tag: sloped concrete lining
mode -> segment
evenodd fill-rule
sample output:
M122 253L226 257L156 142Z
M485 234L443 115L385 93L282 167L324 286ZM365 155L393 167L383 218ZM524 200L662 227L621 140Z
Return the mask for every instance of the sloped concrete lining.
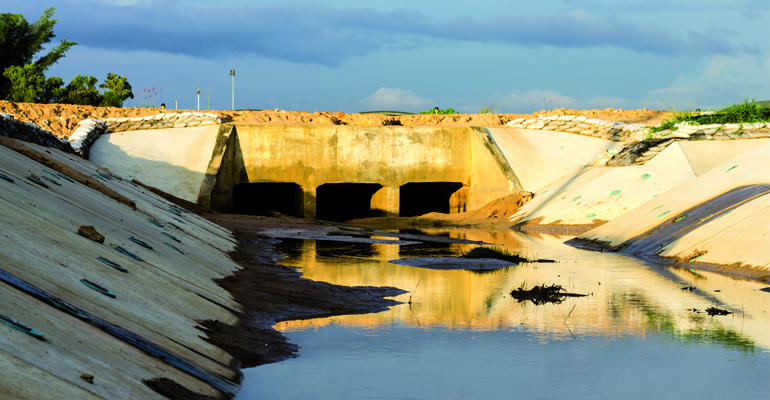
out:
M202 395L217 397L235 394L241 378L230 355L206 341L203 334L195 328L201 320L218 320L227 324L235 324L240 307L228 292L218 286L213 280L229 275L240 268L226 254L235 248L235 241L229 232L194 215L171 210L168 202L144 189L106 174L104 168L74 156L23 142L28 150L47 154L62 165L72 169L70 174L80 173L97 177L101 184L136 202L136 211L78 182L71 182L57 175L57 171L0 145L0 171L15 181L0 180L0 271L38 292L61 299L94 318L89 322L54 307L42 297L30 297L11 287L8 280L0 281L0 313L25 323L42 333L47 341L39 341L5 324L0 324L0 365L36 365L21 376L11 368L0 369L0 397L8 395L36 398L90 398L83 391L102 398L160 398L142 383L143 379L166 377ZM80 225L92 226L107 238L103 245L76 234ZM81 278L96 282L116 294L115 298L107 297L83 284ZM107 258L129 270L122 273L100 261L96 257ZM118 251L118 246L137 254L143 261L135 260ZM94 385L82 380L80 374L94 375ZM131 236L154 247L147 249L130 240ZM36 174L47 188L26 178ZM24 390L18 388L35 382L45 382ZM153 349L160 351L158 358L152 357ZM176 237L180 242L173 241L163 233ZM173 244L181 253L164 244ZM165 228L158 227L149 220L156 221Z
M681 168L672 168L666 165L650 166L649 165L621 167L585 167L577 169L546 186L540 191L510 219L522 230L534 230L537 226L550 225L565 225L583 229L610 221L663 193L695 178L689 167Z
M719 165L693 180L662 194L619 218L585 233L567 243L577 246L598 249L614 250L659 261L665 259L682 261L685 267L691 262L727 266L739 263L755 267L758 278L770 279L770 247L767 242L770 235L770 150L770 143L766 143L760 147L750 150ZM670 233L671 229L677 230L675 236Z
M618 146L617 142L592 137L576 135L571 133L543 130L538 130L503 128L487 128L494 142L499 148L508 164L518 178L523 190L534 192L538 191L557 179L578 168L589 165L594 161L599 154L605 150Z
M219 125L210 125L182 128L141 130L113 133L101 136L90 149L90 160L96 164L110 169L129 179L135 179L186 200L196 202L209 165L218 135Z
M664 166L673 171L691 171L694 178L697 174L693 171L688 159L680 146L681 141L675 141L667 146L666 148L661 151L652 158L643 164L648 167Z
M726 161L745 152L756 149L770 143L770 139L746 139L742 140L701 141L677 141L696 175L700 176Z

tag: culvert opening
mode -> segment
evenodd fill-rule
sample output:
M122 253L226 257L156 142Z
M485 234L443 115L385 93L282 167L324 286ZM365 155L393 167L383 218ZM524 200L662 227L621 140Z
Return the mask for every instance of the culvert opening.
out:
M330 221L344 221L357 218L366 218L375 216L371 206L372 197L376 192L382 188L382 185L371 183L328 183L317 187L316 192L316 215L317 219Z
M255 183L244 183L238 184L233 187L233 213L245 215L271 215L271 211L297 217L303 217L303 195L300 185L290 182L257 182Z
M436 212L448 214L452 208L457 208L457 205L451 206L450 201L452 195L463 187L462 183L456 182L427 182L423 183L409 183L405 184L400 187L400 203L399 217L409 217L423 215L432 212Z

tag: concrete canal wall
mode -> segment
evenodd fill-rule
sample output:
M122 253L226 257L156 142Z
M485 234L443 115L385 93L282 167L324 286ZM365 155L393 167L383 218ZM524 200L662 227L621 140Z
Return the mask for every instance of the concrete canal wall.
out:
M164 398L145 385L144 380L168 378L198 394L223 399L237 392L241 378L232 356L208 342L196 327L202 319L236 323L239 305L213 281L240 269L227 255L236 243L227 231L179 208L82 158L53 149L0 137L0 303L0 398L36 399L141 399ZM81 226L91 226L104 237L101 243L77 234Z
M250 213L250 207L256 205L300 217L330 219L338 212L361 209L362 214L348 217L415 215L431 211L454 213L476 208L503 196L522 190L519 181L486 129L463 127L393 127L282 125L223 125L178 129L141 130L107 134L95 142L90 151L94 162L178 196L223 212Z

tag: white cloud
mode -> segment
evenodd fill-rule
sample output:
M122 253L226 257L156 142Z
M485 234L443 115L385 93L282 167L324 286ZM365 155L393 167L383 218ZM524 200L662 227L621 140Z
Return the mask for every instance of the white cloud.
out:
M478 113L482 106L493 107L498 107L500 112L529 113L544 110L552 110L556 108L579 109L604 109L609 107L623 109L628 109L640 107L639 103L633 100L615 97L601 96L588 99L581 99L568 96L553 90L531 90L527 91L514 91L509 94L496 97L479 105L466 105L459 108L460 112L471 113Z
M413 94L411 90L405 90L397 88L388 88L382 87L370 95L356 104L359 106L367 109L376 110L409 111L414 111L421 110L426 107L430 107L434 100L421 98Z
M676 104L681 108L687 108L691 105L701 108L715 108L730 103L738 102L743 99L757 97L757 100L770 100L770 57L763 60L753 55L744 55L739 57L719 56L714 56L706 60L701 71L696 75L679 74L674 79L670 86L651 91L642 99L664 101L669 104Z

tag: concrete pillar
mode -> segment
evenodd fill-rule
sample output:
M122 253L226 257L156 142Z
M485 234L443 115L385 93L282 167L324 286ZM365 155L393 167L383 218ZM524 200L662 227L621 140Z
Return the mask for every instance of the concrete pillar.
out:
M316 186L302 186L303 208L303 217L307 219L316 219L316 209L317 202L316 193Z
M400 187L388 187L386 186L377 191L372 197L371 202L371 210L373 216L382 217L398 217L400 209Z
M460 213L468 211L468 205L469 189L467 186L463 186L451 195L449 201L449 213L451 214Z

